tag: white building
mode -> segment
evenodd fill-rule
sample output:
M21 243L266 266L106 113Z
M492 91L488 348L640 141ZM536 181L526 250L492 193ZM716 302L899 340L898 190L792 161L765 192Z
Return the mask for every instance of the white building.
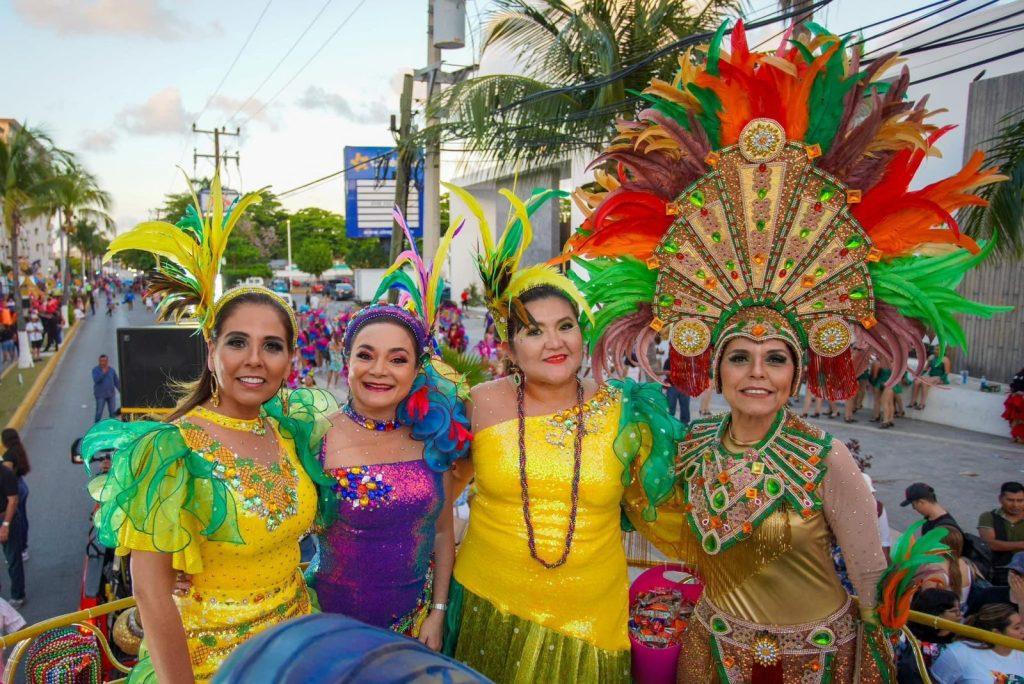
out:
M48 218L42 217L23 220L20 235L18 248L20 257L31 266L36 266L37 272L46 275L50 275L54 268L53 246L56 240ZM11 251L10 237L6 229L0 226L0 263L10 267L12 258ZM0 137L6 139L12 130L19 125L14 119L0 119Z

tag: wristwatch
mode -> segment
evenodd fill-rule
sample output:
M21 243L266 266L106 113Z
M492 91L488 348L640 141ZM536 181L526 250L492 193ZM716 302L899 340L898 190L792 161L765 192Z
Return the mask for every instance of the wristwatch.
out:
M434 603L431 607L435 610L442 611L442 612L447 611L448 607L448 603Z

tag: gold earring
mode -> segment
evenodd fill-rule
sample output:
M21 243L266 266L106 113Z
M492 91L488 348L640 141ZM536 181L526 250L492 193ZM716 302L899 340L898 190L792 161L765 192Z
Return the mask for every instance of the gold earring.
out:
M220 390L218 382L215 374L211 373L211 402L214 407L220 407Z
M524 379L523 374L520 368L513 362L510 367L510 376L513 383L517 388L522 384Z
M280 388L278 393L282 406L282 412L286 415L288 414L289 394L286 385L286 381L283 381Z

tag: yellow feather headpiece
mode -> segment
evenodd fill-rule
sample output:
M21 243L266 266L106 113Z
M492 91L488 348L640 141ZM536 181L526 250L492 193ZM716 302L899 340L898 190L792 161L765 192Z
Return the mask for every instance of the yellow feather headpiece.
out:
M590 306L575 284L553 266L542 264L520 269L521 260L533 237L530 215L548 200L568 196L565 192L554 190L537 191L524 203L506 188L499 191L511 204L512 214L500 238L495 241L481 206L474 196L459 186L442 184L464 202L477 220L481 239L482 251L477 257L477 265L483 284L485 301L493 319L498 336L503 341L508 341L508 324L510 316L515 315L514 301L525 292L543 285L550 285L565 293L577 306L581 314L592 320Z
M104 262L123 251L138 250L148 252L158 257L158 266L150 276L150 293L165 295L157 308L158 321L197 318L205 339L211 339L218 311L228 302L242 295L254 293L271 296L289 316L292 324L294 345L298 329L291 306L277 294L266 288L249 286L234 288L216 300L215 292L217 276L230 234L247 208L261 200L263 189L243 195L225 209L219 174L215 174L210 187L210 211L204 213L190 182L189 188L193 201L177 224L161 221L143 222L113 240L104 256Z

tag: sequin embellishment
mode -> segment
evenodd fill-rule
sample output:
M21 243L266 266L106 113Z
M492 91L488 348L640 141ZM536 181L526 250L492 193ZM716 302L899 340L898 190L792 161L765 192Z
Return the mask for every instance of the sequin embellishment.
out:
M265 520L267 529L272 531L297 512L297 486L298 474L295 467L282 451L279 455L279 462L269 466L258 463L251 459L239 457L203 429L194 424L182 419L180 426L186 444L213 465L213 476L226 482L240 497L239 503L243 509Z
M550 444L557 447L565 447L572 444L575 437L577 408L573 406L565 410L551 415L548 419L549 429L546 436L546 441ZM585 433L598 429L597 425L609 407L613 405L621 393L617 388L607 385L602 385L597 391L583 406L583 417L586 422Z
M333 488L340 499L347 501L352 508L376 509L384 506L391 502L392 485L384 481L383 475L380 470L372 466L354 466L349 468L343 467L329 469L328 472L335 481Z

